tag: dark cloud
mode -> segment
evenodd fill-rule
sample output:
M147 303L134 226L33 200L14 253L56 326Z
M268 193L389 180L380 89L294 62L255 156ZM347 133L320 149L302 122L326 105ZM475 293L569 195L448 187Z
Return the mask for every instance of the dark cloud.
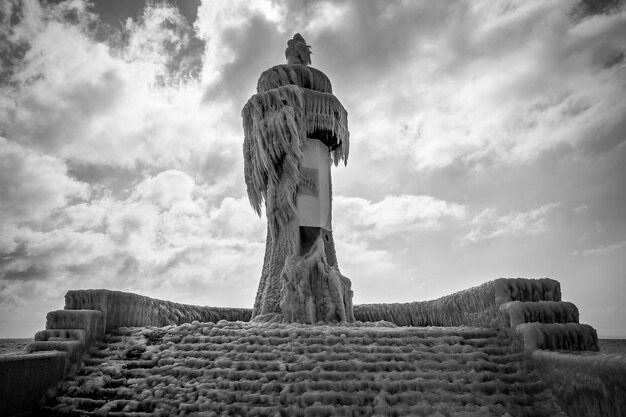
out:
M29 43L24 39L15 39L14 27L21 19L22 10L21 9L21 3L17 0L8 0L0 5L0 85L14 84L13 75L18 68L29 48Z
M597 15L614 13L625 5L623 0L581 0L572 10L570 15L573 21L577 21Z
M51 276L51 272L48 270L35 265L33 265L23 270L14 270L0 271L0 279L10 281L20 281L24 282L29 281L45 280Z
M92 0L93 10L104 23L122 30L127 19L139 20L144 10L147 5L167 5L176 7L179 11L186 19L188 23L193 24L197 17L200 0L154 0L150 1L142 0Z
M155 81L160 85L167 85L185 82L198 77L202 68L202 57L205 45L204 41L197 37L193 27L193 23L197 16L198 0L171 0L156 1L134 0L98 0L94 4L93 10L99 16L102 28L96 37L117 49L122 56L126 54L125 49L129 48L134 32L149 20L162 19L158 26L159 34L153 34L155 39L160 39L161 54L167 57L163 74L158 74ZM158 14L163 10L169 10L164 14ZM146 43L151 40L147 38Z
M256 93L256 83L262 71L274 65L280 64L284 61L273 62L267 58L273 55L270 51L275 51L287 42L278 32L276 24L257 14L250 17L245 26L236 28L226 29L223 35L224 42L234 54L232 61L222 67L222 73L219 82L208 87L204 95L204 100L208 102L219 101L231 101L242 107L249 96ZM230 60L231 57L224 57Z
M594 154L602 154L614 151L619 152L626 147L626 113L612 125L598 127L592 136L587 139L581 145L582 148Z
M143 173L149 169L143 163L138 163L135 167L129 168L109 165L107 164L95 164L82 161L68 161L68 175L81 182L86 183L91 185L96 193L101 192L112 195L121 199L129 197L133 189L142 179Z
M89 123L85 123L96 116L100 116L111 110L118 101L124 88L124 84L116 71L111 70L98 74L93 74L90 80L69 82L65 84L65 88L54 87L57 91L41 90L46 83L44 74L37 82L27 85L22 91L22 96L18 99L16 117L13 124L7 129L7 135L17 141L54 154L66 147L71 147L74 142L81 141L89 134L83 130L89 129ZM55 95L55 100L50 100L51 93Z
M454 34L457 30L454 23L464 15L467 7L463 3L416 1L401 4L394 2L382 2L374 0L362 1L355 0L343 3L347 9L341 18L341 23L323 29L306 39L312 45L314 54L314 66L318 65L333 75L334 84L364 84L368 81L385 80L389 77L403 77L399 71L420 53L421 49L430 44L444 33ZM296 4L287 2L291 14L297 14L299 10ZM395 79L394 82L401 83L403 79ZM412 75L404 74L407 78Z

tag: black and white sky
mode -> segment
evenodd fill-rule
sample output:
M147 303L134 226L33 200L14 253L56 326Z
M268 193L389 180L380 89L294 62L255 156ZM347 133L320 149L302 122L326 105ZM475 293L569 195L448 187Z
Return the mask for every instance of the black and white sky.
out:
M12 0L0 2L0 337L29 337L44 327L46 312L64 307L63 296L68 289L109 288L190 304L251 307L264 259L265 219L257 217L247 201L243 173L241 108L255 91L259 73L284 61L285 42L299 31L313 48L313 65L330 76L335 94L348 111L352 144L349 165L333 168L333 225L340 269L352 281L355 303L416 301L432 299L500 277L550 277L562 282L563 298L579 306L582 321L595 327L601 337L626 337L626 5L619 1L537 0L497 1L304 1L180 0L165 2L137 0L50 1Z

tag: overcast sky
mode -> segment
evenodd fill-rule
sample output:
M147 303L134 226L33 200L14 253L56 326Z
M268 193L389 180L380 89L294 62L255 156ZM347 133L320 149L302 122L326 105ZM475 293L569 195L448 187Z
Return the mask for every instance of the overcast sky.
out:
M57 1L41 6L37 1L0 1L0 337L30 337L45 326L46 312L63 308L66 290L105 287L183 303L217 306L252 307L261 271L265 237L265 218L258 219L247 201L243 173L241 108L254 92L260 72L284 61L285 42L299 31L313 48L312 65L327 74L349 115L352 148L347 166L333 168L333 226L340 270L353 281L354 303L426 301L501 277L551 277L561 282L564 299L579 306L582 321L595 327L601 337L626 337L626 9L620 2L534 1L218 1L155 3L134 0Z

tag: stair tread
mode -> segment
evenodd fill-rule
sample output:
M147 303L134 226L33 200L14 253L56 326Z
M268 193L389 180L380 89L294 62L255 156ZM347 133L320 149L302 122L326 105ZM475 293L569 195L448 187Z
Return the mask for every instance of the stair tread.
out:
M385 405L400 415L433 415L438 405L454 413L462 412L501 416L505 411L521 416L540 405L551 413L533 415L562 415L554 400L533 372L529 372L521 354L513 349L509 337L489 329L459 328L396 328L282 325L268 328L246 323L219 323L194 326L170 326L160 329L122 328L114 338L107 334L104 343L89 350L92 357L73 379L65 381L58 399L57 412L66 413L68 404L91 413L109 400L109 415L138 415L158 410L166 414L178 414L180 410L238 414L237 410L245 408L249 415L263 415L262 411L287 415L302 415L307 407L327 407L336 415L345 405L368 416Z

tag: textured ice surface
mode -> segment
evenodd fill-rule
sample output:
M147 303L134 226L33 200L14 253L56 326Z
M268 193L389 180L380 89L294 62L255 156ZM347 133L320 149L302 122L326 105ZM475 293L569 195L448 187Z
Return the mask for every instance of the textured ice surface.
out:
M587 352L578 354L541 351L534 351L532 357L543 379L549 386L563 408L570 417L585 417L590 416L619 417L626 416L626 358L621 356Z
M93 349L80 374L64 383L55 411L102 415L181 415L199 413L203 415L296 416L320 415L501 416L564 416L534 370L523 359L523 355L512 348L510 339L493 330L467 327L449 328L412 328L388 326L383 323L350 326L334 325L319 326L245 323L221 321L217 323L193 323L180 326L118 329L107 336L104 343Z
M513 329L519 324L532 322L547 323L578 323L579 319L579 313L577 308L572 302L554 301L524 302L515 301L511 301L500 306L500 311L503 317L503 327Z
M181 304L152 298L131 293L101 289L93 290L69 290L65 297L65 310L84 309L92 309L102 311L105 317L105 325L107 330L123 326L163 326L171 324L179 324L196 320L205 321L217 321L221 319L234 320L250 320L251 309L210 307Z
M593 327L585 324L571 323L555 323L551 324L537 323L526 323L518 325L515 329L515 334L519 339L523 341L525 351L530 352L537 349L579 351L598 351L598 339L596 331Z
M244 161L244 175L248 197L253 209L260 215L264 206L268 222L264 262L253 310L253 317L281 313L280 307L282 287L281 276L287 257L300 255L299 223L297 215L296 199L304 148L309 136L323 134L332 138L336 144L329 153L336 166L342 159L346 164L349 152L349 135L346 110L331 92L330 82L320 71L301 65L282 65L273 67L262 74L257 87L258 92L249 99L242 110L244 137L243 149ZM329 233L329 247L334 251L333 233Z
M284 322L311 323L323 322L327 323L340 322L347 322L351 323L355 321L353 313L351 282L335 268L328 265L326 258L322 237L320 235L309 252L303 256L295 255L287 258L281 276L281 300L280 305Z

